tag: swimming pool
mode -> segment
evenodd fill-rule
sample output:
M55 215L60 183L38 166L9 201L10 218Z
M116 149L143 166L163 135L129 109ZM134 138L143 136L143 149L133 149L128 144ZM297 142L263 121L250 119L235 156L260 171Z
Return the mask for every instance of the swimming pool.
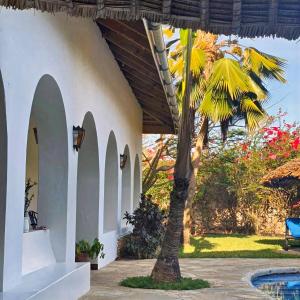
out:
M262 275L252 278L252 285L264 292L270 296L275 299L282 300L300 300L300 271L295 273L282 273Z

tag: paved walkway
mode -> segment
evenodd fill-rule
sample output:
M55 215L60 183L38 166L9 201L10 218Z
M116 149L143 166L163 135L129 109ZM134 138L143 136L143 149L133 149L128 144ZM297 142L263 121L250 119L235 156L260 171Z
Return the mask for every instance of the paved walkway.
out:
M91 290L87 295L81 298L83 300L122 300L126 299L133 300L170 300L168 299L207 300L248 299L258 299L262 300L271 298L266 297L260 292L249 286L247 282L243 279L248 273L260 269L276 267L300 267L300 259L182 259L180 262L183 277L194 277L208 280L211 284L211 288L191 291L168 291L152 290L132 289L118 286L118 282L124 278L131 276L146 275L150 273L155 260L125 261L117 261L98 271L92 271L91 282Z

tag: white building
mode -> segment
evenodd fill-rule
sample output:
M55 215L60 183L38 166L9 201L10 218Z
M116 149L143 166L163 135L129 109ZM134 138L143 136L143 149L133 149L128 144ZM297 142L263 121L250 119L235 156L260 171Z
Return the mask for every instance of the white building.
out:
M70 17L62 13L55 15L31 10L19 11L1 8L0 15L0 222L0 286L2 291L0 299L76 299L88 291L90 274L89 265L75 263L75 242L82 239L92 240L97 236L104 245L105 258L98 261L98 268L116 259L118 238L126 231L126 225L122 219L125 211L131 211L137 206L141 187L141 155L142 133L173 133L178 118L172 90L160 28L141 22L130 23L107 20L96 23L89 19ZM24 213L24 193L25 181L29 178L37 182L31 207L38 212L39 225L44 225L48 229L23 233ZM73 148L73 126L80 125L86 130L85 140L77 153ZM120 168L120 154L128 156L124 169Z

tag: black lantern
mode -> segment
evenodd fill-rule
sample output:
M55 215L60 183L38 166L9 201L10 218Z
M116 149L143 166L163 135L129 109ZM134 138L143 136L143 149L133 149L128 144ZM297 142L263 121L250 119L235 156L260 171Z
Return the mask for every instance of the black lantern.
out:
M123 169L126 165L127 159L127 155L125 154L120 154L120 168Z
M75 127L74 125L73 128L73 148L78 152L79 148L80 149L84 139L85 135L85 129L79 126Z

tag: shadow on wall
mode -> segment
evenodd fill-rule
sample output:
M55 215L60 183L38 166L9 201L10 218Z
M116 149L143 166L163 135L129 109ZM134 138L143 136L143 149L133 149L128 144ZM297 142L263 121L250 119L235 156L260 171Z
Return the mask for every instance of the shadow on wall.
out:
M5 221L6 199L7 174L7 135L6 114L5 99L4 86L2 78L1 69L0 72L0 217L0 266L3 266L4 248L3 250L4 244L4 230L5 226L4 221ZM2 275L0 275L0 288L2 291ZM1 271L0 274L4 274Z
M114 132L111 130L109 137L106 152L105 165L104 202L104 233L111 231L117 230L118 220L117 222L118 212L118 169L119 161L118 157L117 144Z
M68 172L68 137L66 119L63 99L59 88L54 78L49 75L44 75L39 81L34 96L31 112L30 120L34 119L38 138L38 169L38 192L37 207L40 225L44 225L51 230L51 241L53 250L57 261L65 261L66 257L66 236L67 214L67 194ZM30 174L30 168L35 167L28 163L26 173ZM27 144L27 151L30 150Z
M100 185L99 162L98 141L96 127L92 113L88 112L85 116L82 127L85 129L85 138L78 154L77 186L77 195L76 218L76 242L83 240L92 241L99 236L98 227L99 229L99 193Z
M126 157L126 161L125 166L122 170L122 180L121 209L121 228L125 228L126 226L126 221L124 218L125 213L127 210L130 214L131 212L131 164L131 160L130 153L128 145L126 145L123 153Z

